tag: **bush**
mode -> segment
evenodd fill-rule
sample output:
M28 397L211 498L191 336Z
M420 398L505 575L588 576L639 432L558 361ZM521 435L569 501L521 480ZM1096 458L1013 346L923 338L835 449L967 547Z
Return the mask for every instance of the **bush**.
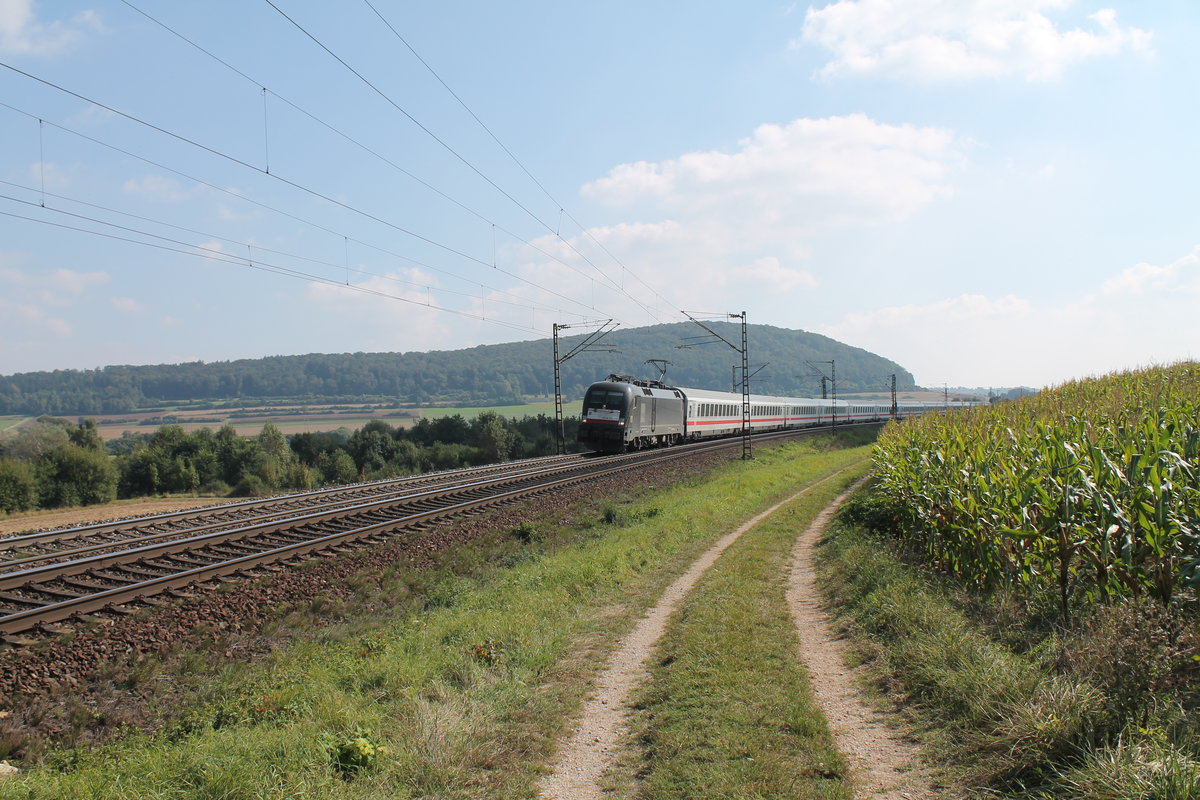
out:
M257 497L269 495L269 491L266 483L258 475L248 472L244 472L238 482L229 495L233 497Z
M11 459L0 459L0 510L11 512L28 510L36 507L38 494L36 477L28 465Z
M116 498L117 470L111 459L104 453L68 445L61 445L47 452L39 461L36 468L38 478L41 506L48 507L100 504L110 502Z

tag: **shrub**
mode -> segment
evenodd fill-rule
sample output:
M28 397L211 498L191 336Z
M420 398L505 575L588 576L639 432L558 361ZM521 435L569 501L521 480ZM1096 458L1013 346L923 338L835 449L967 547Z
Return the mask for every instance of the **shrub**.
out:
M38 494L36 477L27 464L10 459L0 459L0 510L6 512L23 511L36 507Z
M110 458L103 453L68 445L61 445L49 451L39 461L35 470L38 474L41 506L52 507L106 503L115 499L118 476L116 468Z

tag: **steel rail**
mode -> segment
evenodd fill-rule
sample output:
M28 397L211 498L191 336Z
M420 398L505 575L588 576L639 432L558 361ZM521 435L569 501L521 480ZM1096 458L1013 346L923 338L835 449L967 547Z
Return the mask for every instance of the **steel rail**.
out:
M0 572L0 591L20 588L33 582L74 575L148 557L160 556L195 550L199 545L220 542L239 542L254 536L293 530L297 527L347 519L373 512L378 512L503 485L538 479L543 476L589 469L590 462L573 462L568 464L528 469L477 480L473 480L358 504L309 512L275 520L229 528L225 527L194 535L146 544L140 546L27 568ZM0 565L0 569L47 561L65 554L60 552L11 560ZM85 547L77 550L89 552L138 541L134 540ZM142 538L159 540L169 533Z
M589 469L567 466L527 472L530 484L415 512L344 531L325 534L247 554L209 564L198 563L190 568L155 576L152 571L134 566L148 558L165 555L161 550L176 542L139 548L120 554L107 554L7 575L5 579L23 576L30 591L63 599L0 616L0 634L12 634L84 614L101 611L193 584L245 572L255 568L374 537L381 537L423 522L539 494L558 488L663 462L690 457L699 452L737 447L739 440L715 440L676 448L638 453L635 458L588 460ZM123 586L105 588L71 597L71 592L52 587L32 585L35 572L83 589L88 582L72 582L76 575L111 566L146 578ZM200 535L195 540L208 540L234 550L254 534L235 531ZM426 492L444 497L519 482L498 478L473 482L474 487L457 492ZM758 435L763 439L792 438L826 432L823 427L770 432ZM61 572L52 575L52 567L76 567L88 565L67 575ZM38 602L31 598L12 598L23 604ZM187 560L185 551L173 554ZM259 531L270 535L280 530ZM329 513L308 516L329 517ZM124 565L118 557L126 556Z
M689 457L695 454L696 448L685 452L659 451L644 454L644 458L612 465L612 460L598 461L602 467L579 474L561 475L567 470L551 470L543 473L543 479L531 485L414 513L370 525L290 544L208 565L199 565L189 569L46 604L0 617L0 634L12 634L27 630L40 624L52 624L79 614L93 613L110 607L215 578L227 576L331 547L385 534L426 521L542 493L557 488L621 472L640 469L650 464ZM709 444L702 449L719 449L733 446L727 442Z
M513 462L521 467L481 481L475 480L459 483L449 483L431 488L403 493L392 492L378 499L359 502L362 498L338 500L324 506L282 510L255 517L216 521L188 528L156 532L130 538L104 541L83 546L53 551L0 561L0 589L4 588L3 580L14 568L58 559L75 558L99 551L114 551L145 543L164 541L183 542L192 540L203 532L237 531L254 528L266 528L273 523L316 520L323 515L335 517L342 513L359 513L393 505L426 500L440 493L469 490L480 486L522 479L545 471L546 466L529 468L528 462ZM556 466L556 469L581 468L584 462L573 458L570 464ZM297 515L297 510L305 513Z
M282 507L277 511L268 511L268 514L286 514L308 499L319 501L324 497L348 495L347 504L361 494L383 494L379 490L403 489L406 485L422 485L464 474L511 469L515 463L548 462L581 459L579 453L568 456L552 456L481 467L469 467L321 489L266 498L261 498L109 521L81 526L41 531L0 538L0 553L44 543L190 520L202 520L207 517L225 518L236 512L263 508ZM231 521L226 519L218 519L215 524Z

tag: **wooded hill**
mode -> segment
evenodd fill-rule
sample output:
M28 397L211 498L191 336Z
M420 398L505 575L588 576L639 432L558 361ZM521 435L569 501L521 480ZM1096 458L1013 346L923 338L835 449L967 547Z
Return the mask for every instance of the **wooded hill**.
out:
M553 394L552 341L544 339L445 352L314 354L219 362L142 366L110 366L92 370L61 370L0 376L0 414L65 415L111 414L181 404L247 404L293 402L324 403L369 402L390 404L502 404ZM562 365L563 398L573 403L590 383L613 373L657 378L656 368L645 364L647 358L672 361L665 380L674 385L730 390L733 366L741 364L740 355L722 342L683 350L677 346L705 333L691 322L615 331L602 341L620 352L583 352ZM836 361L838 393L886 390L888 376L895 373L900 391L916 388L911 374L894 362L818 334L755 324L749 330L750 372L767 363L751 382L755 393L819 397L820 379L806 361ZM713 322L710 326L731 342L741 342L738 325ZM583 339L583 335L560 338L560 350L564 355Z

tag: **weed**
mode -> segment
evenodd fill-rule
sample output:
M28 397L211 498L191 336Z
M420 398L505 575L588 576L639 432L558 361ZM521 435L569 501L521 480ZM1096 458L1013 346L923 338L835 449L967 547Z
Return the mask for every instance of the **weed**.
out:
M514 538L526 544L543 543L546 538L545 534L532 522L523 522L511 529L510 535Z
M386 748L375 744L366 736L360 735L348 739L334 746L331 753L335 769L346 776L352 776L360 772L368 770L376 766L381 756L386 752Z

